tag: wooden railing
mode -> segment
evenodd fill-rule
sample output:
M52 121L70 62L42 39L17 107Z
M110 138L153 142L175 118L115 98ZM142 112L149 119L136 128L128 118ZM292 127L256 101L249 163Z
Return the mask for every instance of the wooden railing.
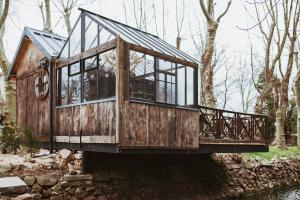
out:
M222 143L267 143L268 136L267 129L267 116L263 115L251 114L229 111L201 106L199 108L200 115L199 120L200 142L207 143L207 142Z

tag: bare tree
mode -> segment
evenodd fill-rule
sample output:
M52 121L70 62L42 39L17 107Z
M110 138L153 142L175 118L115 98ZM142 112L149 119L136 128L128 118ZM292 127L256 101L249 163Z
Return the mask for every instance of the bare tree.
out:
M64 18L64 19L68 34L70 34L72 29L70 19L71 13L73 9L79 5L79 0L70 0L66 1L62 0L54 0L53 2L55 6L63 16Z
M183 26L184 19L185 15L185 4L183 0L182 2L182 6L179 6L178 1L179 0L176 0L176 29L177 33L176 42L176 48L180 50L182 37L181 34Z
M297 111L297 147L300 148L300 69L298 57L298 52L296 52L295 55L295 59L297 70L297 72L294 81L294 85L295 99Z
M0 0L0 35L0 64L3 71L5 73L7 72L8 62L5 52L3 43L3 39L5 30L5 22L7 18L8 14L9 6L9 0Z
M245 59L240 58L238 64L238 74L237 83L236 85L241 99L242 107L242 112L248 112L250 107L252 106L256 97L255 86L253 82L253 78L254 79L257 77L258 73L257 67L254 62L254 57L252 49L251 48L250 59L250 63Z
M269 0L271 1L257 2L253 3L256 11L257 25L264 40L265 45L264 66L264 78L262 87L259 90L259 95L256 102L255 109L256 112L262 112L264 108L265 99L272 94L274 101L274 105L276 112L276 143L279 148L285 148L285 136L284 125L286 118L286 114L288 106L288 95L290 78L294 60L295 43L297 39L297 29L299 25L299 13L300 9L299 0L294 1L292 0L284 0L280 1L276 0ZM288 57L283 59L283 52L287 51ZM285 66L285 72L282 67L283 62ZM284 13L279 14L279 10ZM264 16L260 16L262 12ZM283 9L280 9L281 5Z
M50 4L50 0L43 0L40 2L39 0L39 9L40 9L43 21L43 28L44 26L43 30L48 32L52 32L51 23L51 19Z
M206 6L203 0L199 0L200 6L203 13L206 19L207 25L207 29L205 46L203 56L202 54L201 60L202 66L200 75L201 77L201 84L204 86L201 86L202 90L201 98L201 103L207 106L214 107L216 107L216 100L214 96L213 81L213 70L212 61L214 50L215 40L218 27L221 19L225 16L228 11L231 4L231 0L228 3L223 13L221 13L215 20L214 15L214 10L215 4L214 0L207 0Z

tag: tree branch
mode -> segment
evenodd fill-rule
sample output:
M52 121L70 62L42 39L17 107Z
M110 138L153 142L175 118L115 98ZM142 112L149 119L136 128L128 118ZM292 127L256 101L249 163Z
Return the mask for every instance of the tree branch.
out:
M9 0L5 0L5 3L2 15L0 19L0 29L2 29L4 25L6 19L8 15L9 5Z
M224 16L228 11L231 4L231 0L228 2L228 3L226 8L224 12L223 12L217 19L218 24L223 16L224 18Z
M199 0L200 6L202 11L204 15L207 20L208 21L212 21L212 19L207 11L207 10L204 4L203 0Z

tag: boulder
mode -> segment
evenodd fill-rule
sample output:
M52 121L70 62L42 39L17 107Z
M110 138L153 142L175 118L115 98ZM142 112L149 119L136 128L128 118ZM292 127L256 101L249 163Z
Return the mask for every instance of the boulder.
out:
M92 180L92 175L65 175L63 178L64 181L87 181Z
M18 177L3 177L5 178L0 178L0 193L3 194L21 194L26 193L28 188L25 182Z
M36 177L37 181L38 184L42 186L54 186L58 181L58 179L57 178L50 175L41 175L43 176L38 176Z
M24 181L27 185L31 186L36 182L36 178L33 176L26 176L24 177Z
M0 173L6 173L10 172L13 168L14 167L10 164L0 164Z
M106 200L108 199L104 196L99 196L98 195L97 200Z
M89 197L85 197L84 200L95 200L97 199L93 196L87 196Z
M55 192L59 192L61 189L61 184L59 183L55 185L50 189Z
M72 152L71 151L66 149L63 149L59 151L59 154L61 158L65 160L69 160L71 158L72 154Z
M41 199L41 195L39 194L31 194L27 193L22 195L21 195L14 198L11 200L39 200Z
M74 153L74 158L77 160L81 160L82 158L82 153L78 152L75 154Z
M41 193L43 188L38 184L37 183L33 185L32 188L31 192L34 193Z

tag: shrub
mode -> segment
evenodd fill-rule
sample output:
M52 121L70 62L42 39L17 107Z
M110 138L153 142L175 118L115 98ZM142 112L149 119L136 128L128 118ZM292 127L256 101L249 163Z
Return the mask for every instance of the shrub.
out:
M19 148L20 145L20 141L19 134L17 133L13 123L10 123L10 125L3 128L0 137L0 142L1 142L0 146L2 153L12 152L16 153Z
M28 149L30 153L33 153L34 149L39 147L39 144L37 140L34 136L31 129L32 128L26 127L23 132L24 136L24 140L25 146L30 149Z

